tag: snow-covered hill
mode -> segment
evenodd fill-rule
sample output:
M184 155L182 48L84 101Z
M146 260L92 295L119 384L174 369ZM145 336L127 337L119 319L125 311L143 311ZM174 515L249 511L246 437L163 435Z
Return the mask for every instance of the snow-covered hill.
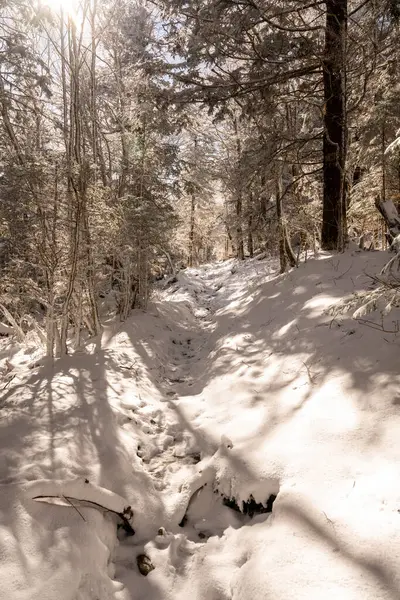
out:
M9 600L252 600L398 599L400 595L400 396L398 360L399 336L354 321L347 313L334 317L328 309L354 292L369 289L372 275L387 261L387 254L352 252L338 256L321 255L284 276L277 274L277 265L268 261L225 262L187 271L159 294L147 313L138 312L126 323L108 323L101 340L90 342L85 351L47 365L35 366L36 354L3 345L0 356L5 371L1 402L0 512L1 516L0 550L1 598ZM122 512L126 505L132 505L135 536L116 541L116 512ZM258 510L276 496L272 511L251 516L232 509L251 499ZM155 568L145 577L138 572L136 556L146 553ZM37 496L57 496L57 504L32 500ZM84 501L92 501L115 512L94 508ZM397 316L393 311L386 319L388 326Z

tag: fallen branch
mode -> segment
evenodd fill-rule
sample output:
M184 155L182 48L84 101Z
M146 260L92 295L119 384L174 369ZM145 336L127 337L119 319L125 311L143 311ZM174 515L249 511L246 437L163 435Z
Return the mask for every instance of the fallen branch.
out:
M116 515L121 519L123 528L127 534L133 536L135 532L128 519L133 517L133 512L130 506L126 507L122 513L109 508L96 502L84 499L80 499L63 495L40 495L32 498L33 500L44 501L51 499L63 499L67 502L79 513L83 520L85 520L83 516L72 502L72 501L76 502L80 506L86 506L102 510L106 512L110 512Z
M87 521L86 520L82 514L78 509L67 497L63 496L61 497L67 501L65 502L67 502L76 510L83 520L83 521Z
M366 277L367 277L372 280L373 284L391 288L396 289L400 287L400 279L396 278L392 273L391 275L392 279L390 280L386 278L382 278L376 275L370 274L369 274L365 271L363 271Z
M376 330L383 332L392 334L396 334L400 332L399 321L393 323L396 323L395 328L394 330L386 330L382 324L374 323L376 322L372 321L364 319L356 319L360 324L364 325Z

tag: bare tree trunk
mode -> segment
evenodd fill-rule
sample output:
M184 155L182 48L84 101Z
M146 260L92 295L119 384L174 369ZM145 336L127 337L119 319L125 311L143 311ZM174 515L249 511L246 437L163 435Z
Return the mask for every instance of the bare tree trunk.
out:
M91 238L89 221L86 203L85 204L85 208L82 225L84 229L84 234L86 253L86 283L89 300L90 314L93 325L94 335L98 335L101 331L101 327L95 290L95 271Z
M235 244L232 234L229 227L227 223L226 224L225 222L228 239L231 245L232 251L232 253L237 255Z
M74 55L72 38L76 35L74 23L68 18L67 28L70 75L69 79L70 87L70 95L68 103L67 88L66 65L67 64L65 43L64 22L63 14L61 12L61 60L63 95L64 113L64 136L66 148L67 178L67 196L68 200L67 215L68 223L71 223L69 269L66 291L62 311L60 330L60 354L67 354L67 342L70 317L69 312L71 299L73 294L78 267L78 249L80 240L79 229L79 206L77 206L74 217L74 198L76 194L73 171L74 157L73 151L75 138L74 131L76 100L76 81L78 74L75 68L76 57ZM69 104L69 119L67 108Z
M248 226L247 247L248 253L251 259L252 257L253 259L254 253L253 234L252 229L252 216L250 215L249 217Z
M234 116L233 123L236 140L237 162L237 170L236 193L235 207L236 211L236 236L237 256L239 260L244 260L244 244L243 240L242 217L243 198L242 185L240 170L242 149L241 151L241 142L239 134L237 118Z
M54 283L55 279L55 273L57 262L58 245L57 236L59 198L58 191L58 166L56 163L55 168L54 187L53 210L53 217L50 226L50 249L51 257L47 267L46 279L48 291L48 304L46 314L46 355L52 359L57 352L57 341L58 333L56 316L55 311L55 287Z
M266 220L267 212L267 196L266 181L266 177L265 173L261 173L260 183L261 187L260 204L260 212L263 219Z
M229 245L231 246L231 250L233 254L236 254L235 246L232 234L230 229L229 222L229 218L228 203L226 199L225 198L224 206L225 220L224 220L226 231L226 236L227 234L225 246L226 259L229 255Z
M195 190L194 187L191 191L190 221L189 228L188 258L188 266L191 267L193 266L194 252L194 244L195 222L196 200ZM197 136L195 133L194 138L194 150L193 159L194 163L197 163L197 155L198 143Z
M277 168L276 183L276 212L278 224L279 245L280 267L280 273L286 272L288 262L291 267L297 266L297 262L296 257L291 246L283 212L282 197L283 197L282 184L282 175Z
M100 171L100 175L103 186L107 186L107 179L105 163L98 128L97 93L96 62L97 52L96 27L97 0L92 0L89 10L90 14L91 44L90 50L91 54L90 75L90 105L91 127L92 156L94 166L97 171L97 165L99 165ZM98 176L96 171L95 177Z
M89 168L83 136L84 114L84 104L82 100L81 83L83 62L82 57L82 31L77 35L76 24L69 18L67 31L68 35L69 65L69 123L64 111L64 133L67 157L68 205L68 219L71 224L69 270L67 280L67 285L62 312L62 318L60 339L61 343L61 353L67 353L68 328L71 321L74 321L79 330L82 322L89 324L90 333L97 335L101 330L98 312L97 303L95 295L94 268L91 243L88 200ZM78 322L71 314L71 302L75 294L76 306L82 306L82 296L86 290L90 312L78 316ZM65 45L62 45L62 70L63 96L64 102L68 101L66 82L66 56ZM80 331L76 331L76 340L80 335ZM96 125L92 124L97 137ZM91 25L94 27L94 13Z
M194 191L191 195L190 223L189 235L188 260L188 266L191 267L193 266L194 244L195 219L196 201Z
M248 218L248 222L247 243L247 251L251 259L254 255L253 234L253 195L251 191L249 194Z
M323 69L324 95L325 100L324 111L323 164L324 187L323 192L323 219L321 239L323 248L327 250L338 249L344 234L346 204L343 200L345 175L346 149L346 101L345 78L345 53L347 22L347 0L326 0L326 21Z
M282 209L282 188L281 175L279 172L276 177L276 212L278 224L279 255L280 259L280 272L283 273L287 270L287 260L285 248L284 233L284 229Z
M291 245L289 236L286 223L283 220L283 230L285 249L286 255L290 265L292 267L298 266L298 261L295 255Z
M244 260L244 250L243 233L241 219L242 221L242 196L241 192L237 194L236 203L236 214L237 222L236 226L237 250L237 256L239 260Z
M381 137L381 154L382 176L382 183L381 198L384 203L386 200L386 152L385 154L386 148L386 141L385 120L382 124Z

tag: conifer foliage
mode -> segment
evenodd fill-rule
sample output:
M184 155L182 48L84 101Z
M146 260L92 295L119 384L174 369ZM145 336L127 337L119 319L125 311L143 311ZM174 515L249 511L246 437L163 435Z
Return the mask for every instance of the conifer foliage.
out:
M399 107L397 102L399 81L399 5L393 0L239 0L159 0L149 3L136 0L82 0L46 3L29 0L7 0L1 5L0 28L0 309L3 319L21 336L33 329L46 346L49 357L66 353L70 344L78 348L86 337L100 334L103 313L112 307L120 319L126 319L133 308L146 308L154 280L179 267L234 255L242 260L261 251L279 254L282 271L297 264L303 252L320 246L329 250L343 250L350 236L368 234L376 244L384 244L384 232L375 199L400 201Z

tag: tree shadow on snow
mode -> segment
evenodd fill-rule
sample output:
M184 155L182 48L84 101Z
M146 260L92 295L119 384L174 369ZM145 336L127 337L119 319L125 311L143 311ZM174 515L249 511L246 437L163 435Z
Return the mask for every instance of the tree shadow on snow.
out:
M286 275L272 276L270 280L260 284L255 278L249 285L238 276L226 281L225 288L216 291L213 279L202 279L203 293L196 292L200 300L228 292L236 298L224 307L222 301L210 317L187 318L187 302L170 300L165 316L170 324L168 334L161 338L146 333L146 329L134 320L122 325L120 330L126 333L153 383L170 404L176 406L174 396L192 403L210 391L210 385L225 379L225 383L215 396L226 402L227 396L241 394L240 409L255 410L259 421L259 407L265 407L264 433L271 432L276 425L294 417L313 395L328 382L333 382L332 389L327 388L325 402L335 402L337 393L345 394L354 401L360 413L374 411L400 383L397 364L394 355L397 350L397 338L361 325L345 313L335 318L325 309L345 296L366 288L372 283L364 271L372 254L355 255L353 262L347 254L310 261ZM366 437L366 443L378 442L379 430L374 426ZM376 253L378 265L386 260L386 253ZM335 380L340 384L340 392L335 391ZM286 393L286 403L282 403L281 393ZM230 389L230 378L234 383L234 388Z
M135 456L125 446L121 438L115 409L111 406L109 397L112 386L110 375L123 378L125 370L98 344L94 356L86 356L78 353L44 366L20 384L11 387L2 398L1 407L4 416L0 422L0 434L7 453L1 465L0 476L1 483L13 483L23 480L52 479L88 478L124 497L130 496L135 487L143 492L153 490L151 478L140 466L139 460L133 465L132 460Z
M359 255L350 267L340 256L306 263L285 276L275 276L260 285L255 278L249 286L236 277L226 281L225 288L216 289L214 275L199 281L198 300L210 308L209 315L195 316L185 300L170 301L163 319L155 315L137 316L115 329L108 342L119 333L125 333L150 381L175 415L180 427L196 440L200 449L209 454L215 451L217 442L211 425L206 431L203 418L201 426L188 415L187 407L195 405L217 383L223 381L212 399L217 405L221 397L228 411L253 410L258 429L258 438L270 435L278 425L288 422L306 407L307 403L324 384L337 378L343 390L355 403L361 415L377 410L400 382L397 364L393 357L397 350L397 339L369 329L344 315L335 319L323 311L329 304L368 285L369 281L363 270L369 255ZM138 503L140 496L154 499L151 477L139 463L132 464L132 457L122 442L110 396L120 393L110 380L110 373L117 379L132 378L132 372L123 368L114 355L98 343L93 357L77 354L44 366L21 383L10 387L1 400L3 417L0 423L0 435L8 452L2 463L0 475L2 482L18 481L20 476L30 479L68 477L72 471L78 477L93 473L97 483L125 497L136 488ZM296 507L292 509L293 517L304 522L318 536L323 537L345 557L369 572L398 599L400 590L395 586L392 572L371 558L360 556L335 540L306 514ZM227 452L226 456L234 472L248 470L249 481L257 478L243 456ZM364 427L365 445L379 442L379 413L372 424ZM228 394L240 394L240 404L229 406ZM236 299L224 307L222 298L229 293ZM322 402L335 403L335 389L327 396ZM150 336L145 324L151 321L155 325ZM230 378L234 379L234 393L230 386ZM392 406L393 416L397 415L396 406ZM133 422L131 433L136 434ZM294 403L287 401L293 395ZM286 399L282 407L283 393Z
M314 538L323 542L327 545L327 552L333 552L338 554L339 559L361 571L378 587L377 592L385 591L385 597L396 599L400 597L400 578L398 572L398 565L400 557L397 547L390 540L378 550L379 539L377 544L368 542L368 537L361 545L354 536L340 535L335 528L335 523L326 518L326 524L319 518L304 506L286 501L281 510L283 515L289 517L294 524L312 532Z

